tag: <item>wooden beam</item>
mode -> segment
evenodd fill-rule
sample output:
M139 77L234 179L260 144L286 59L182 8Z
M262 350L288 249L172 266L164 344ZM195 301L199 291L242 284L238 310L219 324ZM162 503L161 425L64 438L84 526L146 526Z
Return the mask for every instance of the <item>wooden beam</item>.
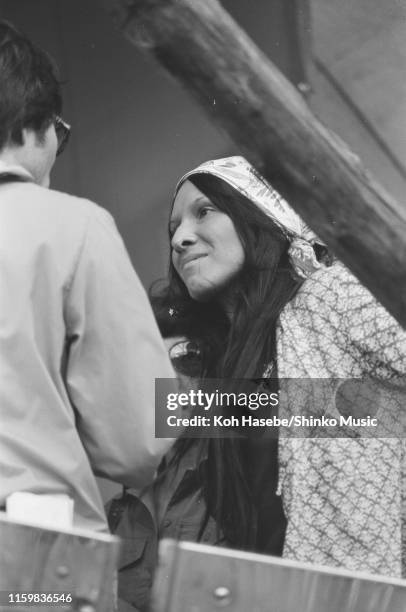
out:
M406 207L399 204L366 172L357 156L314 117L302 97L293 86L272 64L215 0L104 0L116 22L131 42L154 57L181 82L218 125L230 135L246 156L283 195L339 257L406 328Z

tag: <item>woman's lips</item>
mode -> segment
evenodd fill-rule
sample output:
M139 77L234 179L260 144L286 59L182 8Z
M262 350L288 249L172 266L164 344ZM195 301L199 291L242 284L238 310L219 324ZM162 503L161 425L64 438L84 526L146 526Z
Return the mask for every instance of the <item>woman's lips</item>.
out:
M192 255L192 254L186 256L182 258L180 264L182 268L183 269L190 264L194 262L199 259L208 256L205 254L196 254Z

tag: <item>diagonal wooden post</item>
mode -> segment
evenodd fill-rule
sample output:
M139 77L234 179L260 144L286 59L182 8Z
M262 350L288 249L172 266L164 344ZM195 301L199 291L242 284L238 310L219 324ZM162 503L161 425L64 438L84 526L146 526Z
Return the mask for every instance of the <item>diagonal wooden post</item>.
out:
M336 254L377 297L405 328L406 326L406 205L396 203L365 170L358 158L314 117L303 99L293 86L259 50L216 0L104 0L118 25L136 46L151 54L186 87L218 125L227 131L246 156L283 195Z

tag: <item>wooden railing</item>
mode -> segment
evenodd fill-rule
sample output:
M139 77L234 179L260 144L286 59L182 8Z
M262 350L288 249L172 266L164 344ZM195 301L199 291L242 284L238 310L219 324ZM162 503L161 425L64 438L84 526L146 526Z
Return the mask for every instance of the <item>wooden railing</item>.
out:
M0 611L5 612L25 612L32 609L38 612L50 612L54 610L61 612L112 612L115 606L116 570L119 547L119 539L113 536L78 530L61 531L17 523L7 519L4 513L0 513Z
M163 540L160 546L160 559L155 581L152 612L213 612L217 610L239 612L404 612L406 597L406 581L295 562L278 558L192 543Z

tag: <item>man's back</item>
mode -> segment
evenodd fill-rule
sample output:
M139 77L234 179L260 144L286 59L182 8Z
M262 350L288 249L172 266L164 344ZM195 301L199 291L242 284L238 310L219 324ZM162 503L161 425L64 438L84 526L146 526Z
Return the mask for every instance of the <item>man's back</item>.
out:
M0 487L0 506L11 492L19 490L37 493L66 493L75 499L75 525L104 530L105 522L101 498L92 472L132 486L141 486L151 479L160 456L168 447L168 441L154 440L154 376L173 376L145 295L109 214L90 202L43 188L30 182L12 180L0 183L0 282L1 286L0 317L0 469L2 476Z

